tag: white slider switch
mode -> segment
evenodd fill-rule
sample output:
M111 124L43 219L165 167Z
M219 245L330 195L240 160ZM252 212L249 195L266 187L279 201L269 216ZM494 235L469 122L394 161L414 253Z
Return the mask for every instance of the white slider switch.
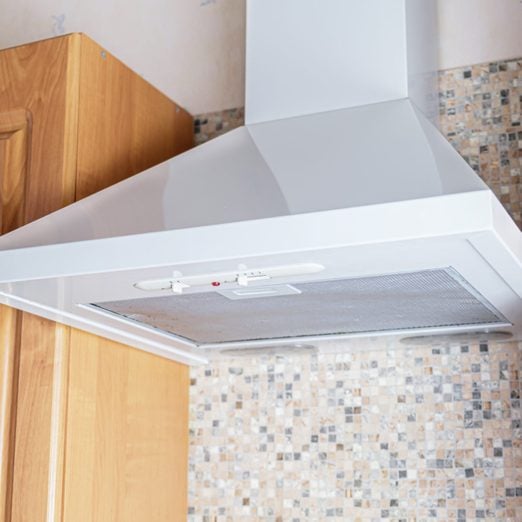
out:
M271 277L265 274L240 274L237 278L237 282L239 286L248 286L249 283L255 281L271 279L269 278Z
M275 279L281 279L290 277L317 273L324 270L324 266L316 263L302 263L293 265L273 266L251 269L247 269L243 266L236 271L222 272L213 272L189 276L182 276L180 272L175 272L171 278L148 280L137 282L134 286L139 289L146 291L163 291L171 289L176 294L182 294L184 289L191 287L204 287L211 288L225 284L235 283L239 286L243 287L247 287L251 282Z
M173 281L171 287L172 291L176 294L182 294L184 289L189 287L189 285L179 281Z
M243 275L239 275L237 278L237 281L238 285L243 286L248 286L249 280L248 276L244 274Z

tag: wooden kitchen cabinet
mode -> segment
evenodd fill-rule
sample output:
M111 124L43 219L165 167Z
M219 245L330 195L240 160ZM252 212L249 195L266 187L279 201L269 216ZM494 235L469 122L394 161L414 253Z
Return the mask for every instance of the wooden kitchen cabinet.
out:
M7 522L179 521L186 520L188 430L188 367L32 315L0 307L0 520ZM0 51L0 229L3 234L190 148L193 143L192 117L84 35L74 34Z

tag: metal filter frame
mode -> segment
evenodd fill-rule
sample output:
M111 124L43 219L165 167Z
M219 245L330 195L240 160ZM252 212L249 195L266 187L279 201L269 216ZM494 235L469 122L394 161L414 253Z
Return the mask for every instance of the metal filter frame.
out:
M293 295L264 296L235 302L214 291L176 296L149 297L92 304L97 308L190 341L199 345L237 343L252 341L412 330L426 328L474 326L505 324L507 320L454 269L446 268L413 272L302 283L295 285L302 293Z

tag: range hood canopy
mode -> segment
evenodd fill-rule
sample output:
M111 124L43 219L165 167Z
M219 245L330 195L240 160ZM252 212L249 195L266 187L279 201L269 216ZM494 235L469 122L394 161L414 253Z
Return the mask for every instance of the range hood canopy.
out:
M0 301L164 356L191 363L204 362L209 353L269 345L318 342L365 337L502 330L522 339L522 234L490 191L437 130L435 1L407 0L327 0L252 0L248 2L246 125L149 170L0 238Z

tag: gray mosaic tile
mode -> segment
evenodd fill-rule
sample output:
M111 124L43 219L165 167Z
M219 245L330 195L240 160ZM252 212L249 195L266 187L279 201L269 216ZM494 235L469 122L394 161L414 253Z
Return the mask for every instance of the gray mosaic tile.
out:
M218 360L207 367L191 368L189 493L188 522L215 522L392 521L522 521L522 425L520 368L522 360L522 344L481 344L399 348L387 351L262 357ZM522 130L520 123L522 95L522 60L518 59L440 72L440 111L442 131L465 159L491 187L518 224L522 225ZM201 143L243 124L243 108L196 116L195 121L196 142Z
M469 345L465 353L458 347L423 347L373 352L261 357L213 362L210 377L206 368L192 369L189 520L299 520L520 520L522 516L522 451L519 367L522 360L522 345L508 343L491 345ZM416 400L421 390L423 402Z
M441 129L448 139L495 193L520 227L522 224L522 177L521 168L522 146L521 108L522 98L522 59L513 60L484 64L444 71L439 74L440 88L439 92Z

